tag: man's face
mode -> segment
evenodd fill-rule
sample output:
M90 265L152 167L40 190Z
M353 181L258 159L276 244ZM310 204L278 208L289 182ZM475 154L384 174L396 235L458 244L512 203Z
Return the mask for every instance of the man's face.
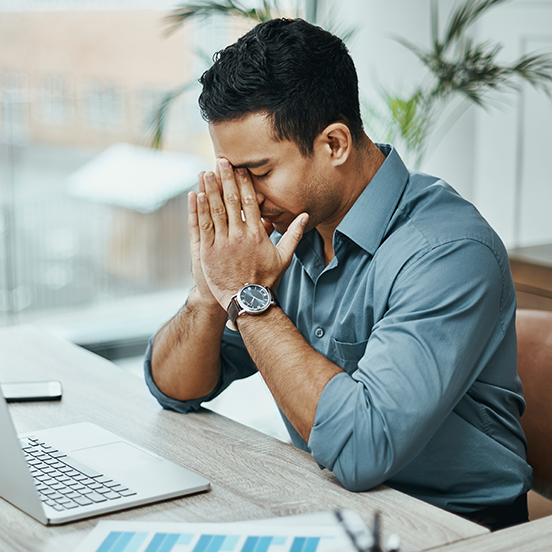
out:
M310 157L303 157L295 143L290 141L278 141L274 139L271 120L263 114L252 114L240 120L224 122L210 125L210 133L217 158L225 158L236 168L245 168L249 170L256 193L263 219L273 224L278 232L283 233L298 214L307 212L310 216L306 231L331 220L337 214L341 199L338 194L335 183L332 183L325 156L315 150L314 155Z

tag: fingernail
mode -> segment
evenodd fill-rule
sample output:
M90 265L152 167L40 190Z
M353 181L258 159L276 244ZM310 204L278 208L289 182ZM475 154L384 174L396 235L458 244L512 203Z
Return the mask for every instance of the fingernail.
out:
M220 164L221 168L226 169L228 169L230 166L229 162L225 159L221 159L220 162Z
M206 195L204 193L200 193L198 196L198 198L201 203L205 203L206 201Z
M310 215L306 214L304 215L303 215L300 221L301 225L304 226L306 225Z
M239 168L237 169L236 170L237 174L242 177L245 176L246 172L244 168Z
M214 180L214 176L215 177L213 172L207 172L205 176L206 180L209 180L207 181L212 182Z

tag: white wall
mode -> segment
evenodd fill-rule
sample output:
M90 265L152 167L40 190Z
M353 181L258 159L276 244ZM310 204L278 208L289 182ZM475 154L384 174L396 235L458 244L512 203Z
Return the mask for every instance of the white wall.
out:
M444 178L465 197L473 202L498 232L508 247L541 243L552 241L552 217L549 213L552 205L552 178L548 158L552 145L552 101L544 95L524 86L522 92L493 97L493 103L499 107L486 110L474 107L468 110L424 163L423 170ZM339 19L362 29L349 45L359 73L361 94L375 94L379 83L389 89L409 91L411 83L418 83L427 73L415 56L394 40L393 36L401 36L425 48L430 41L430 0L347 0L339 13ZM474 27L475 39L501 42L505 46L500 59L507 63L539 48L552 54L552 0L514 0L489 11ZM452 0L439 0L441 26L456 2ZM335 8L336 2L327 2Z
M519 93L510 97L509 104L502 109L478 113L475 138L477 146L475 161L475 203L494 226L508 245L528 245L550 242L552 238L552 178L550 170L550 153L552 146L552 101L543 94L535 91L525 83ZM552 1L541 1L517 0L492 12L481 21L478 32L482 38L491 37L504 43L504 56L513 59L530 52L552 52Z

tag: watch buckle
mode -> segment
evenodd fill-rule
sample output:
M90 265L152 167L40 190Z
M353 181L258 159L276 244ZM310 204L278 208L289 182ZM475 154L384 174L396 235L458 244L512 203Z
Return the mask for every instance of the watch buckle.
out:
M230 319L228 319L226 323L226 327L230 330L235 332L239 332L238 328L234 325Z

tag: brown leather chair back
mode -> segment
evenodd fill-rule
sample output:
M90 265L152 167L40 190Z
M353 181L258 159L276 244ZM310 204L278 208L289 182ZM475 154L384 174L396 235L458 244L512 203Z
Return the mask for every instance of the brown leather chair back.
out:
M526 402L526 409L521 421L528 443L528 463L532 466L534 473L533 489L544 496L552 500L552 312L520 309L517 313L516 323L518 342L518 372L523 385L524 394Z

